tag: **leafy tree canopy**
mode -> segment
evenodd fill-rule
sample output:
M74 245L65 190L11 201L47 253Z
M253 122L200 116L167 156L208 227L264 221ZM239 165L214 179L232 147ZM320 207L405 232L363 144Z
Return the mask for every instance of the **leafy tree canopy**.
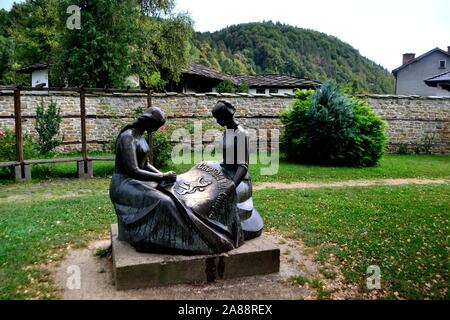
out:
M163 86L165 80L179 80L182 69L189 65L189 52L192 35L192 21L187 14L174 14L175 0L169 0L32 0L28 0L22 3L15 4L10 11L0 10L0 84L29 83L29 77L16 73L16 70L25 65L41 62L53 62L51 73L51 82L56 85L68 84L73 85L122 87L126 85L126 77L137 73L144 85L157 88ZM81 9L81 30L71 30L66 27L66 22L70 15L66 11L69 5L78 5Z

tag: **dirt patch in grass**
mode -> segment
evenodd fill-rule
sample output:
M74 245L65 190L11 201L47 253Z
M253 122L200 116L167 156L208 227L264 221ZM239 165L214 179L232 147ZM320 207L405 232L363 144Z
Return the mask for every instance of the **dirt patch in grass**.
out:
M340 274L332 279L327 279L319 272L324 268L313 261L311 256L305 254L303 245L300 241L285 238L273 231L268 231L267 236L279 246L281 251L281 259L280 272L275 274L220 281L201 285L177 285L160 288L155 288L121 291L116 291L113 282L111 257L99 257L96 253L100 251L104 252L110 244L110 240L91 242L87 248L82 249L70 250L65 259L57 266L51 268L55 279L55 283L59 290L61 299L68 300L82 299L87 300L101 299L154 300L184 300L225 299L248 300L266 299L270 300L285 299L291 300L306 299L349 299L355 296L355 292L348 287L340 283ZM68 289L67 281L71 275L70 266L79 266L81 273L81 287L78 291ZM295 279L308 279L305 283L296 282Z
M255 183L254 190L273 189L312 189L330 187L358 187L381 186L388 186L411 185L421 185L444 184L450 183L450 180L442 179L378 179L376 180L354 180L330 182L299 182L287 183L275 182L259 183Z

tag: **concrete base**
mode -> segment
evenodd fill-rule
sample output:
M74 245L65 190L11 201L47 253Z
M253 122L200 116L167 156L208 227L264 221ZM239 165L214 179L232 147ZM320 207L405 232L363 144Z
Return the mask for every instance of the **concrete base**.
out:
M196 284L210 282L220 279L230 279L240 277L278 273L280 266L280 250L269 240L263 236L247 242L241 247L225 254L210 256L191 256L148 254L139 253L128 243L118 240L118 225L111 225L111 232L113 263L113 267L116 289L121 290L145 288L177 284Z
M30 182L31 180L31 165L18 165L14 167L15 179L16 182Z
M93 178L93 165L92 161L78 161L77 164L77 168L78 178Z

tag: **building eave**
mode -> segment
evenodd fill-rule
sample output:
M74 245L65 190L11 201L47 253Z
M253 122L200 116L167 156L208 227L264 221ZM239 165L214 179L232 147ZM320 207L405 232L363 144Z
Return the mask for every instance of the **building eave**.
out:
M437 47L433 49L412 60L401 66L393 70L392 73L395 77L397 76L398 72L410 65L421 60L426 57L435 52L439 52L444 54L450 57L450 53L447 52Z
M31 73L35 71L48 69L49 68L51 64L47 62L41 62L39 63L28 65L17 70L18 73Z

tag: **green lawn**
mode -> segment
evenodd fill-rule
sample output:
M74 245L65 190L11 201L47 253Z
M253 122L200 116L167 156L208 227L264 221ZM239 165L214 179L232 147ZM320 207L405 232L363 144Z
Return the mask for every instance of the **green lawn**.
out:
M316 166L298 165L282 161L280 165L278 174L271 176L265 176L261 175L261 168L268 167L259 164L250 166L251 175L255 182L270 182L274 181L287 182L316 181L329 181L394 178L450 178L450 156L441 156L435 155L431 156L419 155L386 155L381 160L378 166L369 168L325 167ZM76 177L76 163L59 163L61 164L43 165L34 165L32 169L32 176L35 181L39 181L53 178L67 178ZM113 172L114 162L100 161L94 163L94 175L97 177L107 177ZM187 171L193 165L174 165L170 163L164 170L173 170L179 173ZM5 171L0 172L0 184L7 184L13 182L12 178L7 175ZM48 170L51 166L51 172Z
M262 190L255 192L254 199L256 205L263 215L268 227L275 228L288 235L301 238L320 261L327 261L332 253L348 282L359 284L362 297L368 292L365 288L366 268L370 265L377 265L381 267L384 297L394 297L396 292L403 298L448 298L449 276L448 254L449 242L450 184L430 186L365 187L306 190ZM51 282L51 278L43 264L63 258L68 245L80 246L93 239L108 235L108 225L116 220L108 195L109 179L112 169L112 162L96 162L94 170L99 177L92 180L64 179L75 175L76 169L73 163L53 165L53 172L46 177L46 166L36 166L36 179L33 183L17 184L4 180L0 187L0 299L41 298L56 298L57 293ZM282 162L279 175L272 177L262 177L257 174L257 166L252 166L254 181L317 181L384 178L450 178L450 156L401 156L391 155L384 157L379 167L362 169L298 166ZM174 166L165 169L176 169L180 173L191 166Z
M395 298L395 291L401 298L414 299L450 299L448 291L450 285L448 253L450 249L450 184L436 186L419 186L348 188L309 190L262 190L255 193L254 200L264 217L267 226L278 229L295 238L301 238L323 263L330 260L330 254L334 255L337 264L349 282L358 284L363 298L368 292L366 285L366 270L371 264L381 267L382 285L385 298Z
M56 298L57 293L52 285L50 275L42 269L42 264L60 259L65 253L68 245L75 246L82 246L89 240L98 238L108 233L108 227L116 218L107 193L108 180L104 179L85 181L75 179L51 183L47 182L43 187L38 184L31 184L13 185L6 187L0 198L0 262L0 299Z
M450 178L450 155L440 155L427 156L423 155L394 155L390 154L383 157L378 165L374 167L366 168L329 167L298 165L285 162L281 162L279 173L275 176L260 176L260 171L258 166L251 167L252 178L256 181L266 182L270 182L274 180L285 182L318 181L331 181L350 180L373 179L402 178Z

